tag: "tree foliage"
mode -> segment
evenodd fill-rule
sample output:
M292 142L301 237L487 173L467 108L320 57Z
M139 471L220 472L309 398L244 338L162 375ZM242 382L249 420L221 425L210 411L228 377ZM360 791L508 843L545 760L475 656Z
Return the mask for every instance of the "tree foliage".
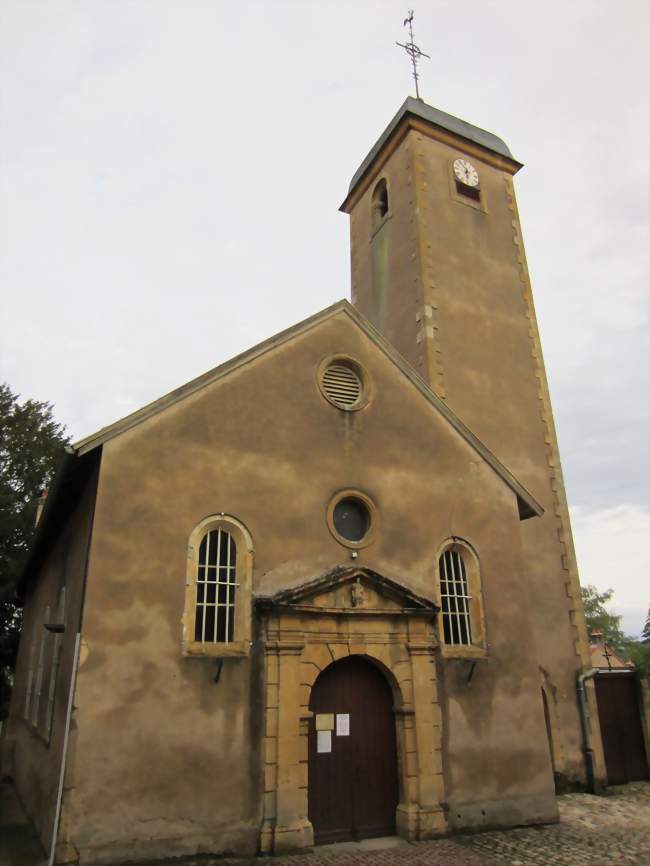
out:
M640 640L633 638L628 638L625 647L625 652L629 660L632 661L638 673L641 678L650 679L650 608L643 628Z
M51 404L32 400L19 403L19 395L13 393L7 384L0 384L0 716L8 698L17 649L22 617L20 607L15 604L15 589L34 533L37 502L43 491L48 487L69 440L65 433L65 428L54 420Z
M641 678L650 678L650 610L640 641L623 633L620 626L621 617L611 613L605 606L611 599L614 593L612 589L600 593L594 585L584 585L582 589L582 599L589 636L594 631L602 631L604 643L619 654L625 660L632 661L638 673Z
M631 638L626 641L624 651L625 657L633 663L637 672L642 679L650 679L650 643L644 643L635 639Z
M595 631L602 632L604 642L617 652L622 652L626 642L626 638L620 626L621 617L611 613L605 606L612 598L614 591L609 589L601 593L595 586L588 584L582 587L582 600L589 636Z
M650 645L650 607L649 607L644 627L642 633L641 639L641 643Z

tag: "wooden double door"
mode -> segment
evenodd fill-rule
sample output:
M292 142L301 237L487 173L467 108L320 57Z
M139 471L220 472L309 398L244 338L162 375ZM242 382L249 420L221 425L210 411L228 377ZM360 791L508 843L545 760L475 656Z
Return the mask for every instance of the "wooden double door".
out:
M606 765L608 784L620 784L648 778L648 765L645 751L638 695L638 684L635 672L617 672L598 674L595 679L598 713Z
M395 724L392 692L384 676L372 663L359 656L350 656L331 665L321 672L312 689L310 708L313 714L309 725L308 807L316 844L382 836L394 834L398 791Z

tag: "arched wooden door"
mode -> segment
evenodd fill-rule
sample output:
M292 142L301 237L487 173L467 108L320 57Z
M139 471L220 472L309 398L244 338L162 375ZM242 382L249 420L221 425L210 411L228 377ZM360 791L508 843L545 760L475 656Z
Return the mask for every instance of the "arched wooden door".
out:
M309 724L308 806L316 844L390 835L394 834L397 799L397 767L395 725L393 710L393 697L389 684L377 668L362 657L350 656L329 666L319 675L312 689L310 709L314 714Z

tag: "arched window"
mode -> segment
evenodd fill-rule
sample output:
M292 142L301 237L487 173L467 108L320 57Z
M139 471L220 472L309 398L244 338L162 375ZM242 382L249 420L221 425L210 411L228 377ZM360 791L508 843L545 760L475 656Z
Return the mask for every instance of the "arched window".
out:
M377 228L381 222L388 213L389 209L388 189L387 188L386 180L382 178L376 185L372 195L372 218L373 228Z
M471 645L472 641L469 604L471 599L464 560L461 552L455 549L449 549L444 552L439 561L440 583L440 593L444 642L448 645Z
M198 560L195 617L195 641L203 643L210 642L232 642L234 637L236 591L237 585L237 547L232 535L220 527L206 533L201 541Z
M209 655L216 656L248 653L251 630L250 593L252 562L252 545L249 533L239 521L224 514L204 519L192 532L189 545L185 611L183 619L183 652L187 655Z
M448 655L457 651L463 654L476 650L483 652L485 645L481 587L477 556L468 544L457 538L445 544L438 561L438 584L440 607L440 639Z

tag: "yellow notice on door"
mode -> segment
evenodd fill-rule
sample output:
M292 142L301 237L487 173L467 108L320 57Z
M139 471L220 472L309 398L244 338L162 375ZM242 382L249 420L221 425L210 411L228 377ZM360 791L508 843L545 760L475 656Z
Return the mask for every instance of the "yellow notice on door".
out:
M316 714L315 719L315 727L317 731L332 731L334 728L334 714Z

